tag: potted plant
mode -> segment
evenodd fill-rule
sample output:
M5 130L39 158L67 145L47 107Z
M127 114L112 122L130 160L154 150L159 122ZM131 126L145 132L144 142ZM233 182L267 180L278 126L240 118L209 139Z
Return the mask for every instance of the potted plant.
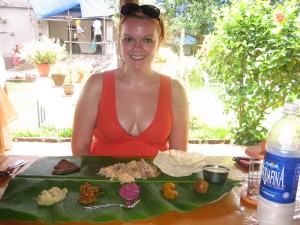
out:
M70 67L68 70L68 75L66 77L63 88L64 90L65 95L73 95L75 90L74 80L73 75L73 71Z
M26 43L24 43L23 47L20 51L20 54L21 58L26 60L26 61L35 65L38 71L40 76L48 76L49 74L51 65L54 64L59 61L63 60L67 55L66 49L64 44L60 44L59 39L49 38L43 36L41 40L39 41L34 41Z
M85 77L91 74L92 70L92 65L87 62L78 62L80 63L73 64L73 67L76 74L75 81L77 83L81 83L84 77Z
M55 86L63 86L63 85L65 81L66 75L67 73L66 68L64 64L55 64L51 74L51 76Z

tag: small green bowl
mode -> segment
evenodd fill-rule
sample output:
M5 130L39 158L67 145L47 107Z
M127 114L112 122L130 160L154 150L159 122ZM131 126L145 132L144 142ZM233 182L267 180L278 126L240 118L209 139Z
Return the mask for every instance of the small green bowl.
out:
M218 165L207 165L203 166L203 176L206 181L210 183L219 184L223 183L227 180L230 169L229 169L226 167Z

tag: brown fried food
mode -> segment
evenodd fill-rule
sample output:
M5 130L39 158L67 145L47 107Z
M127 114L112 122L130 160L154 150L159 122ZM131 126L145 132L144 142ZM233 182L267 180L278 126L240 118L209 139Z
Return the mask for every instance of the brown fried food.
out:
M97 198L102 195L103 195L103 192L101 192L101 187L97 186L92 186L90 183L86 182L84 184L80 186L80 195L78 199L78 202L81 204L89 204L97 201Z
M198 180L195 184L194 189L194 190L199 193L206 193L208 189L209 185L208 182L207 182L203 179Z
M179 194L177 190L176 189L176 185L173 183L164 183L163 186L162 193L164 198L172 200L173 199L175 199L179 197Z
M164 183L163 185L163 189L171 189L175 190L176 189L176 185L173 183Z
M63 159L59 161L57 165L54 166L54 170L52 172L53 175L62 175L74 173L80 171L81 168L73 163L68 161L69 160Z

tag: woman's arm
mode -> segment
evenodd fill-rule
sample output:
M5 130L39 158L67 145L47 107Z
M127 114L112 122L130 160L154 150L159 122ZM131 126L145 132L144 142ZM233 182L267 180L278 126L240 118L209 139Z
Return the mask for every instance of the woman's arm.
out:
M98 109L101 96L102 88L102 78L103 76L99 74L95 74L90 77L84 87L79 98L76 106L73 124L72 143L71 143L73 155L90 155L90 146L92 142L93 134L95 126L97 119Z
M8 89L5 81L4 86L4 88L3 88L6 94L8 95Z
M189 124L189 108L187 95L185 89L181 83L177 80L172 80L172 98L173 120L173 124L171 133L169 139L169 148L172 149L187 151L188 144Z

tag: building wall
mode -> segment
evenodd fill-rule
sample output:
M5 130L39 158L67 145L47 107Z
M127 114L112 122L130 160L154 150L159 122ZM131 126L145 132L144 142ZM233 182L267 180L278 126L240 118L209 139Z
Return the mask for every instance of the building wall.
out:
M64 20L55 18L55 17L39 20L35 15L28 0L0 0L0 51L5 60L7 69L13 68L12 59L14 53L13 49L17 43L22 49L22 44L25 42L35 41L39 40L43 35L58 38L64 41L69 41L68 28L68 22L65 18ZM82 40L87 42L91 42L91 28L94 18L82 19L82 26L86 31ZM113 41L113 31L114 27L111 20L106 20L104 27L107 30L104 32L106 41ZM90 43L86 43L81 46L82 51L73 53L90 53L91 45ZM111 44L102 48L101 52L107 54L112 54L113 49ZM68 21L75 27L75 19ZM69 53L69 43L66 44Z
M5 60L7 69L12 68L12 59L14 51L12 50L18 43L22 48L22 43L27 42L34 40L38 40L42 32L46 31L44 27L45 22L38 20L35 15L33 11L28 4L26 0L0 0L0 18L1 16L0 25L0 49L1 53Z

